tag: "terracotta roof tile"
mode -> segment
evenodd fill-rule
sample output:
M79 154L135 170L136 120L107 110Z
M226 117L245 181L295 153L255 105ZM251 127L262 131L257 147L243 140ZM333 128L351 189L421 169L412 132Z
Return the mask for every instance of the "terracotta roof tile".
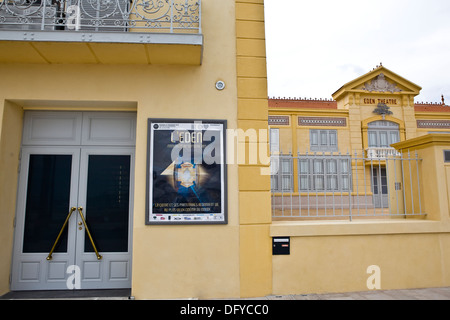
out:
M278 98L269 98L269 108L297 108L306 109L304 108L311 109L337 109L337 102L333 100L319 99L298 99L294 98L290 99L282 98L284 99Z
M269 98L269 108L287 108L310 109L337 109L337 102L333 100L321 99L312 99L290 98ZM450 112L450 106L440 103L425 103L421 102L419 103L415 103L415 111L420 112Z
M415 111L418 112L450 112L450 106L439 103L440 104L434 103L415 103Z

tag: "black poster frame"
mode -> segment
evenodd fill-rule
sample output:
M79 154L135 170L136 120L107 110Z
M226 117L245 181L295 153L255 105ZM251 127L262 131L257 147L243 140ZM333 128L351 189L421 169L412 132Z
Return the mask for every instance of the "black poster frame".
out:
M147 151L146 194L146 225L228 225L228 197L226 153L227 120L193 119L148 118ZM164 129L168 132L174 129L172 127L189 127L196 128L199 124L202 128L209 127L220 128L220 157L221 161L218 165L220 170L220 212L190 213L176 213L172 212L166 213L155 213L155 190L154 183L159 179L155 167L155 161L161 161L162 156L158 149L164 148L170 144L169 141L162 141L156 137L155 131L163 131L160 127L161 125L171 129ZM159 144L156 149L155 144ZM176 202L170 202L176 205ZM173 141L170 142L173 146Z

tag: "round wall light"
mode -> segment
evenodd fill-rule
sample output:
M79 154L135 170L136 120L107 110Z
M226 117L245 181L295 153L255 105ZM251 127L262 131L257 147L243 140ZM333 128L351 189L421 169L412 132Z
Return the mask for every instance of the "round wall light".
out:
M220 90L224 90L226 85L225 86L225 82L223 81L217 81L215 85L216 89L222 91Z

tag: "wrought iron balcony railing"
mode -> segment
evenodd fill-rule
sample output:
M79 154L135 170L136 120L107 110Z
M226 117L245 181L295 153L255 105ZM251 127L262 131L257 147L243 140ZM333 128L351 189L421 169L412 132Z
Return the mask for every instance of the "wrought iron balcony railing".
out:
M366 150L367 159L372 160L370 159L377 160L385 160L389 158L398 157L401 155L395 148L387 147L389 148L379 148L371 147L367 149Z
M168 33L188 33L201 34L201 0L0 0L0 31L56 31L107 32L145 32Z

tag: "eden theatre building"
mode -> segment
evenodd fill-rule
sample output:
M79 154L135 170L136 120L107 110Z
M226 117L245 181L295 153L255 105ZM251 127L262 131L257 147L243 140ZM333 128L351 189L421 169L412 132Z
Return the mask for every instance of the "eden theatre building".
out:
M445 104L418 104L414 100L422 88L381 66L338 89L331 100L267 99L267 83L263 0L166 0L157 2L133 1L39 1L23 2L0 0L0 217L0 295L22 291L127 289L130 296L141 299L260 297L275 294L297 294L367 290L368 266L377 265L382 271L382 289L450 286L449 160L450 138L450 112Z

